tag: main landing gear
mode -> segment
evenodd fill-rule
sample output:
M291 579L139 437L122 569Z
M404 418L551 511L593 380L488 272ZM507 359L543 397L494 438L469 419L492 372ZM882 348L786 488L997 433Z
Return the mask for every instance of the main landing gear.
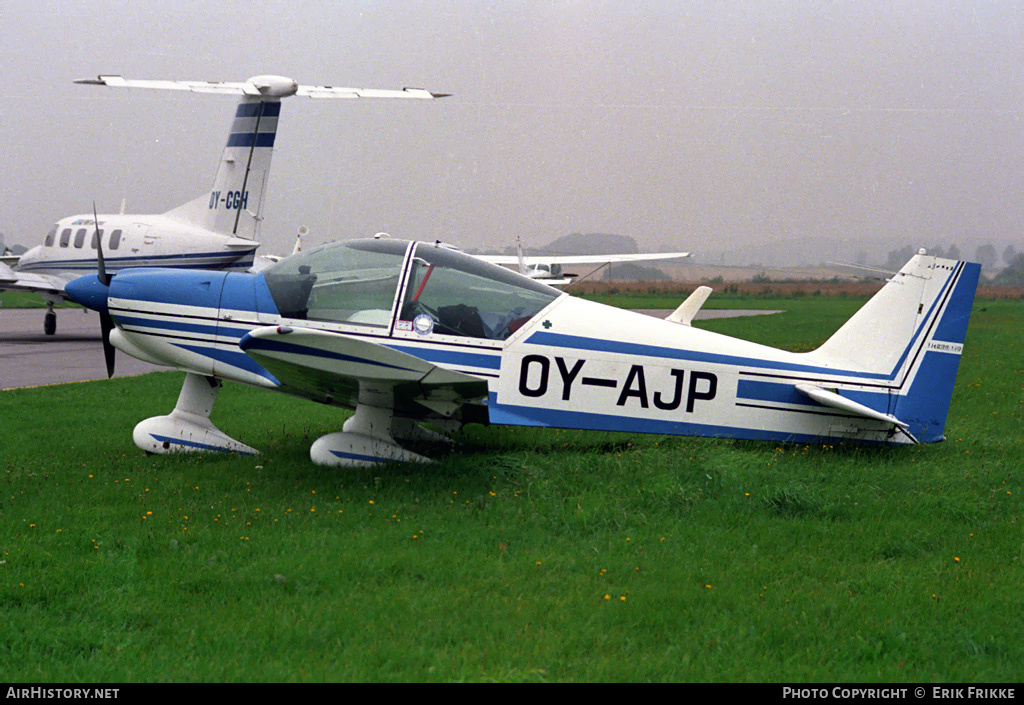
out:
M432 462L428 458L401 447L396 440L451 443L447 437L424 428L411 420L394 417L393 387L362 382L355 414L346 421L341 432L328 434L314 441L309 455L315 464L339 467L371 467L390 462ZM169 415L148 418L134 428L133 440L140 449L152 454L213 451L257 455L259 451L231 438L214 426L209 417L222 383L218 379L188 372L175 408ZM452 431L461 424L450 422L444 427Z
M57 325L57 318L53 306L54 306L53 302L47 302L48 309L44 317L44 334L48 336L52 336L55 334Z
M431 462L430 459L402 448L395 440L396 436L407 440L444 438L425 429L408 420L394 418L394 389L389 385L379 385L361 382L355 414L344 423L342 432L325 435L314 442L310 449L310 456L314 463L321 465L349 467L370 467L389 462Z

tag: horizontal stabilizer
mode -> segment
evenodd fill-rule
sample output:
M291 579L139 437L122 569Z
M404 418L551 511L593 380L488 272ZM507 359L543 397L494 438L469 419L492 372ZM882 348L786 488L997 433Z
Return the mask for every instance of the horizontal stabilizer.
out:
M693 318L703 305L713 291L711 287L704 286L700 286L671 314L665 320L683 325L690 326Z
M424 89L404 88L400 90L368 89L343 87L302 85L291 79L279 76L256 76L242 82L179 81L169 80L129 79L112 75L101 75L94 79L78 79L73 83L88 85L101 85L111 87L188 91L192 92L274 98L280 98L295 95L311 98L355 99L360 98L415 99L429 99L445 97L451 94L433 93Z
M794 386L798 391L820 404L846 412L874 420L890 423L900 428L906 433L908 429L908 424L901 421L894 416L877 411L857 402L817 386L805 383L799 383Z

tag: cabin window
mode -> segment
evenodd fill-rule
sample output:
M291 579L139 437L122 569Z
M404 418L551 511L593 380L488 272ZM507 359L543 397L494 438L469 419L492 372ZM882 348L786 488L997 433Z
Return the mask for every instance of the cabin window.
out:
M413 330L421 331L426 327L433 333L499 340L504 340L561 294L555 289L474 257L442 247L423 243L417 245L400 319L413 322Z
M87 230L83 228L76 231L74 243L74 248L82 248Z
M110 236L109 247L110 250L114 250L118 249L120 242L122 234L122 229L116 229L112 231Z
M57 231L56 226L47 234L44 245L47 247L53 246L55 239Z
M60 243L60 247L64 248L68 247L70 239L71 233L71 229L64 229L61 234Z
M91 248L95 250L98 249L98 244L102 238L104 231L101 229L97 231L94 231L93 236L91 240Z
M381 240L358 240L329 245L288 257L264 271L264 276L279 312L284 317L349 323L365 326L389 326L408 242Z

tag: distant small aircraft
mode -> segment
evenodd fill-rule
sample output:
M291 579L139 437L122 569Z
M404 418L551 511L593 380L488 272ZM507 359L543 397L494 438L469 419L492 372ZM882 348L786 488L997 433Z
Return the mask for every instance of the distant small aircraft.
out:
M102 238L108 272L130 267L167 267L243 271L269 263L256 258L257 235L280 113L280 100L295 95L313 98L353 99L358 98L431 99L445 96L420 89L387 90L301 85L288 77L265 75L234 83L191 81L136 80L113 76L78 80L74 83L114 87L187 91L241 96L234 114L226 144L211 190L197 199L159 215L81 214L60 219L46 236L43 244L27 251L22 257L0 261L0 289L38 292L47 303L43 332L52 336L56 330L55 304L67 299L63 286L69 281L85 273L97 271L97 248Z
M209 417L223 379L356 410L340 431L320 437L310 448L311 460L324 465L369 466L384 462L428 460L400 445L401 440L439 440L468 422L804 442L854 441L895 445L941 441L981 266L918 254L821 347L806 353L788 352L691 327L689 321L709 292L701 288L665 321L574 297L537 281L438 244L382 239L337 242L287 257L260 273L210 272L152 269L86 276L67 284L72 300L99 311L106 322L104 348L188 372L176 406L169 415L147 419L135 426L134 442L147 452L208 451L258 452L216 429Z
M552 256L538 255L528 256L524 255L521 240L517 237L517 255L476 255L481 259L491 263L506 266L518 267L518 271L525 276L541 281L552 286L564 286L573 282L577 275L563 273L563 266L580 265L597 265L595 270L606 265L617 263L664 260L687 258L693 255L687 252L614 254L602 255L566 255Z

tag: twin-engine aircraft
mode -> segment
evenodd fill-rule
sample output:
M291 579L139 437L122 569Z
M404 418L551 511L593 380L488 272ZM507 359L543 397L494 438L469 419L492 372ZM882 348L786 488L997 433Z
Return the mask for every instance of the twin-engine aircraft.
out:
M43 244L27 251L12 267L0 261L0 289L39 292L49 305L44 320L44 332L51 336L57 331L54 304L67 299L64 286L74 278L97 270L97 250L101 240L106 253L106 269L111 273L127 267L165 267L235 271L245 271L262 264L255 255L260 221L280 113L282 99L295 95L311 98L353 99L357 98L430 99L445 96L421 89L385 90L302 85L289 78L265 75L234 83L192 81L133 80L110 76L78 80L74 83L122 88L158 89L234 95L240 96L225 147L211 190L195 200L158 215L102 214L79 214L59 220L46 236Z
M67 285L68 295L110 321L106 347L187 372L176 406L169 415L145 419L134 428L134 443L148 452L203 451L258 452L216 429L209 417L223 379L356 410L339 431L321 437L311 446L311 460L323 465L360 466L427 459L399 445L403 441L445 438L420 423L449 434L468 422L803 442L929 443L941 440L981 266L918 254L819 349L805 353L788 352L691 327L688 323L708 292L702 288L665 321L576 298L530 278L435 243L378 239L339 242L293 255L258 273L139 269L82 277Z

